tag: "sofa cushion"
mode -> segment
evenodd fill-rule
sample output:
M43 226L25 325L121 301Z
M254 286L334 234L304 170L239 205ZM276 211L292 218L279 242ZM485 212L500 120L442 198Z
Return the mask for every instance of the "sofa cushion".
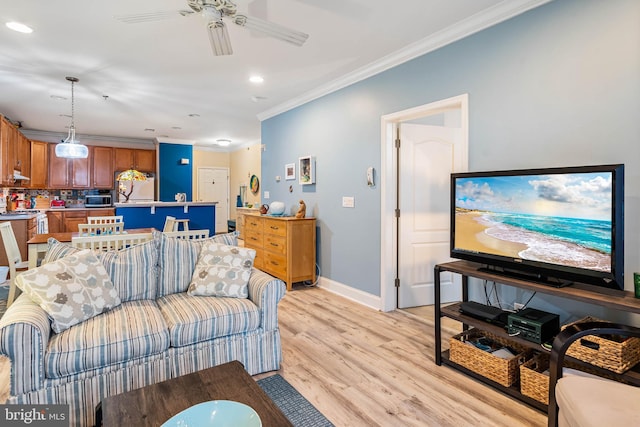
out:
M181 347L202 341L206 341L233 334L249 332L258 328L260 321L259 309L251 300L247 299L216 297L199 297L191 296L185 293L177 293L158 298L157 303L169 329L171 347Z
M162 352L169 347L169 336L167 327L155 301L149 300L124 302L113 310L74 326L61 333L51 337L45 355L45 373L48 378L58 378L97 368L103 367Z
M173 237L168 237L163 234L160 240L159 259L159 263L157 297L161 297L169 294L186 292L190 284L202 245L211 242L226 244L237 245L237 233L232 233L217 235L207 239L180 239Z
M188 290L188 294L194 296L210 296L248 298L248 282L251 275L254 260L257 252L252 249L225 245L213 242L209 242L203 245Z
M29 270L19 275L16 280L17 286L45 311L51 319L51 326L54 331L59 333L74 325L98 315L120 304L121 300L104 266L90 250L84 250L40 267Z
M123 302L127 301L145 299L155 299L156 295L158 268L158 240L155 239L147 242L129 247L119 251L94 251L95 255L102 262ZM42 265L46 264L79 252L81 249L76 248L67 243L60 242L51 237L48 241L48 249L43 261Z

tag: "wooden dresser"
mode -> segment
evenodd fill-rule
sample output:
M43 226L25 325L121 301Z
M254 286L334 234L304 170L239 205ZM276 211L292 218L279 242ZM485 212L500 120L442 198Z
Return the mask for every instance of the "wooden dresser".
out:
M291 291L293 283L303 281L316 281L316 218L309 218L299 219L291 217L274 217L254 215L246 215L244 226L244 245L256 250L255 267L268 273L286 282L287 289Z

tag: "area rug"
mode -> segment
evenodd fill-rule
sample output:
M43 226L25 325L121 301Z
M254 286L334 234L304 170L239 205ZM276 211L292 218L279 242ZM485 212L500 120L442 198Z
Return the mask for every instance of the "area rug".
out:
M291 385L282 377L278 374L258 380L257 383L282 411L295 427L333 427L332 423L308 401Z

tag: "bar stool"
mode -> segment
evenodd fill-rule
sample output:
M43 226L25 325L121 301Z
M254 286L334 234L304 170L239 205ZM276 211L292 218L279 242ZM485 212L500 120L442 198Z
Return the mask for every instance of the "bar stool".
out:
M182 224L183 230L184 231L188 231L189 229L189 219L175 219L174 227L174 231L179 231L180 229L180 224Z

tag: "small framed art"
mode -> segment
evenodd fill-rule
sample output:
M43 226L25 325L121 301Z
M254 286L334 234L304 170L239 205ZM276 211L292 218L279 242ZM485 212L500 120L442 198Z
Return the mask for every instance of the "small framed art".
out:
M306 185L315 184L315 158L311 156L304 157L299 157L299 184Z
M295 180L296 176L295 175L295 163L285 164L285 180Z

